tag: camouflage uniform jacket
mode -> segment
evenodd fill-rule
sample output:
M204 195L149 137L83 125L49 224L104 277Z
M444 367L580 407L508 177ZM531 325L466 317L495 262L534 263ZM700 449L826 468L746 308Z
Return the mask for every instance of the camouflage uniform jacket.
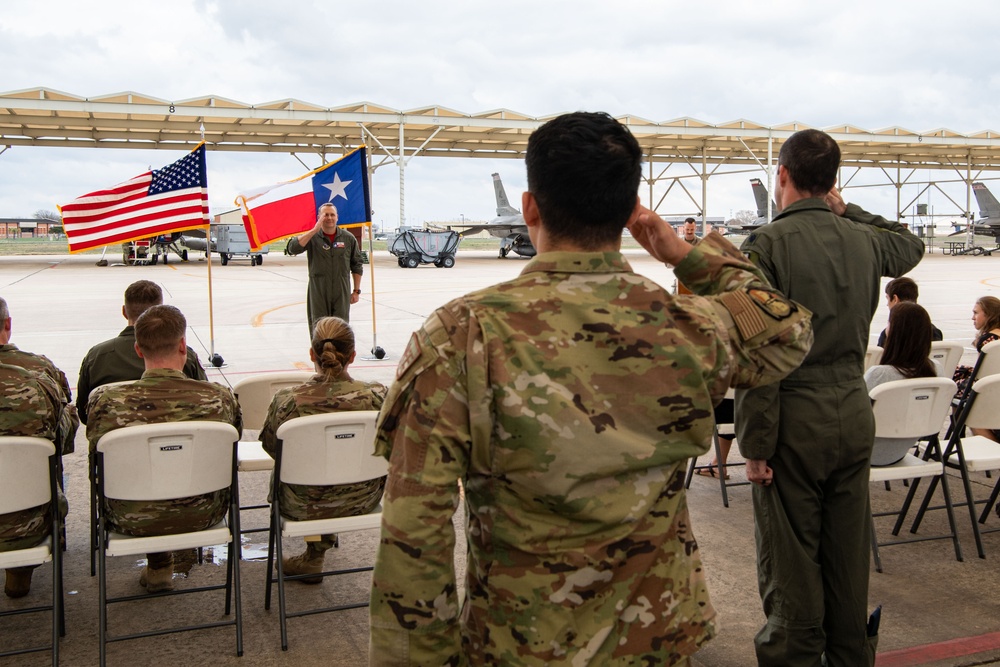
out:
M349 378L327 383L321 375L316 375L310 381L299 386L280 390L272 399L260 436L264 449L273 459L277 452L276 431L281 424L293 418L340 411L377 410L381 408L388 389L380 383L357 381ZM367 513L375 507L381 499L385 478L360 483L330 486L282 485L280 503L282 515L294 520L308 520Z
M15 344L0 345L0 363L18 366L43 375L49 380L48 384L56 391L59 403L59 424L54 442L63 454L73 453L75 446L75 435L80 422L75 408L71 403L71 391L65 374L46 356L19 350Z
M683 482L687 458L706 452L713 425L713 407L731 386L776 381L796 367L811 344L810 313L771 290L753 266L716 232L692 249L675 273L699 295L677 297L633 271L621 253L543 253L532 259L518 278L459 298L436 311L412 337L380 416L376 448L391 461L371 599L371 664L460 665L571 663L575 665L675 664L714 635L714 616L687 510ZM453 560L455 537L450 523L460 496L456 478L464 483L468 553L464 604L459 611Z
M115 382L139 380L145 370L145 362L136 354L134 326L129 325L119 333L117 337L101 342L90 349L81 364L77 388L78 392L76 406L81 422L87 424L87 407L91 393L96 387ZM187 352L187 362L183 370L187 377L198 380L208 380L197 354L193 348L188 345Z
M189 379L183 372L169 369L151 369L144 372L142 378L130 384L109 387L93 395L88 406L87 436L91 454L95 452L99 438L112 430L129 426L177 421L218 421L234 425L238 432L242 432L242 417L235 395L227 388L215 383ZM139 516L144 524L153 524L161 515L173 513L179 508L191 514L202 513L207 516L221 516L228 504L228 492L220 491L184 499L152 503L117 500L110 501L106 510L115 527L137 535L130 524Z
M0 435L38 437L55 442L60 410L58 390L47 377L18 366L0 364ZM28 548L41 542L49 532L50 520L48 514L49 504L42 506L0 515L0 551ZM65 498L59 498L60 503L65 516Z

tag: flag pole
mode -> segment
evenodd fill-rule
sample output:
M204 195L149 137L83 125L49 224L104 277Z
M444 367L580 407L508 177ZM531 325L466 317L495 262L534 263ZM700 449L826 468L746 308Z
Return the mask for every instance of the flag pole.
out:
M373 243L372 224L369 220L365 225L368 235L369 258L370 276L371 309L372 317L373 343L371 352L377 360L385 357L385 351L377 345L377 341L375 280L374 271L374 258Z
M222 367L224 362L220 355L216 355L214 345L214 317L212 276L211 241L211 222L209 218L209 225L205 228L206 236L206 259L207 265L208 296L210 339L209 362L213 367L218 368ZM203 122L200 126L201 138L202 142L205 143L205 128Z

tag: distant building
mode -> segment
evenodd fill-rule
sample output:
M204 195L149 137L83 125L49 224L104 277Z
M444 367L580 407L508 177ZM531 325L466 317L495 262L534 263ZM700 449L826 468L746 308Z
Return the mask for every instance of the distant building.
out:
M57 231L61 233L61 222L34 218L0 218L0 238L9 239L27 237L44 237L57 232L52 229L58 227Z

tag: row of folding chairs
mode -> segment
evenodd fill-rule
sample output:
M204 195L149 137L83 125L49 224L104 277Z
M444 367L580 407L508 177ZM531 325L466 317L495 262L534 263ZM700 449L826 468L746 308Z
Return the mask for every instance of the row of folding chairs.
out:
M96 547L90 554L96 558L99 581L100 664L106 664L108 643L204 628L234 627L237 656L243 653L240 565L239 445L235 428L225 423L190 421L125 427L106 434L98 443L92 464ZM277 484L332 485L362 482L388 474L385 459L373 456L377 411L359 411L318 415L290 420L278 428L279 449L272 488L265 610L270 608L272 584L277 583L282 649L287 651L287 618L365 606L368 601L292 612L287 611L281 539L370 529L379 527L381 507L366 515L314 521L293 521L282 518ZM155 593L114 597L108 596L108 558L210 547L221 544L227 544L226 583ZM203 530L153 537L135 537L114 532L101 509L110 500L157 502L228 490L230 500L225 519ZM34 438L0 438L0 514L45 504L55 497L58 466L52 443ZM114 636L107 627L109 605L150 600L161 597L224 590L223 620ZM53 562L53 598L52 605L6 613L23 613L51 610L53 621L52 644L15 651L52 650L53 664L58 663L58 637L66 633L62 603L62 563L59 550L49 540L34 550L0 553L0 568L48 562ZM308 575L321 577L372 570L365 567ZM61 535L63 524L54 511L50 535Z

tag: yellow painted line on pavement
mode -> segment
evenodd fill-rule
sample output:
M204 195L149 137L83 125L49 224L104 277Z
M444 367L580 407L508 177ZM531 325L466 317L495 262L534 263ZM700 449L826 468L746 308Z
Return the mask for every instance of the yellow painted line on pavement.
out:
M263 326L263 319L269 314L282 309L295 306L300 306L306 302L303 301L286 304L262 311L253 316L251 320L251 326L257 328Z

